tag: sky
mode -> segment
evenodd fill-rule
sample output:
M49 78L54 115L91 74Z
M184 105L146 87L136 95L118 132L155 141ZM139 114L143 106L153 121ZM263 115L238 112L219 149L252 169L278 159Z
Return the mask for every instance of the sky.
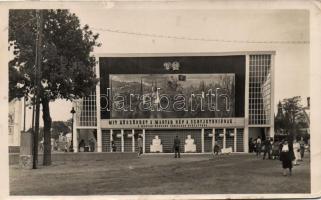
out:
M81 25L88 24L93 31L100 34L99 40L102 43L102 46L94 50L94 54L109 54L109 53L214 53L214 52L235 52L235 51L277 51L275 56L275 98L274 99L276 105L278 101L294 96L301 96L303 105L306 105L306 97L310 96L309 83L309 44L218 42L218 41L205 41L209 39L234 40L234 41L309 41L309 12L304 10L207 10L193 9L188 10L173 10L173 9L117 9L118 8L106 9L101 7L80 7L71 9L80 18ZM71 119L71 102L60 100L51 103L51 116L54 121ZM177 36L186 38L205 38L204 41L195 40L177 39L126 34L120 32L135 32L136 33L158 34L163 36ZM105 30L119 30L120 32L110 32Z

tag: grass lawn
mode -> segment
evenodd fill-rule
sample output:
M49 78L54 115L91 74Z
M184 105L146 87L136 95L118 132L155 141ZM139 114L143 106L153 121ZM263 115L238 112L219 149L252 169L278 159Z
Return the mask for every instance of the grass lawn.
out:
M282 170L280 161L276 160L264 160L256 158L255 155L243 154L233 154L231 155L225 155L219 158L211 159L209 155L184 155L179 159L172 158L172 155L146 155L140 158L113 160L94 160L90 162L80 161L82 162L56 162L48 167L41 167L36 170L26 170L20 169L18 165L14 165L10 166L10 195L92 195L96 194L115 195L156 194L221 194L236 193L240 194L253 193L310 193L310 160L307 153L304 161L298 166L294 167L292 176L282 176Z

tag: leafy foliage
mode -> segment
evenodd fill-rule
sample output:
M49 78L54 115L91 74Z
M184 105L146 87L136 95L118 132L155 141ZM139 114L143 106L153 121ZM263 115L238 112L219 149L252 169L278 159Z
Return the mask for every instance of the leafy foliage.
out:
M58 139L60 134L60 133L64 133L62 134L65 135L70 132L71 132L71 128L72 127L68 126L68 123L63 121L53 121L51 125L51 138ZM40 141L43 137L44 133L44 129L42 128L40 128L40 132L39 137Z
M59 98L70 100L81 98L89 95L94 89L98 81L95 75L94 67L96 63L95 57L90 54L95 47L101 45L97 41L99 35L94 33L90 30L88 25L81 27L80 22L77 16L67 10L40 10L43 23L43 30L40 36L42 39L40 50L42 55L40 59L41 65L40 73L41 86L39 95L42 106L44 126L43 130L44 142L44 154L43 165L51 165L51 150L50 145L52 121L50 115L49 102ZM37 37L37 21L36 10L9 10L9 49L13 51L14 57L9 63L9 101L16 98L25 97L27 100L34 97L36 90L35 63L36 55L41 55L36 51Z
M80 98L89 94L94 88L97 82L94 71L95 62L95 57L90 54L93 50L95 46L101 46L97 41L99 34L95 34L90 30L88 25L81 27L78 17L67 10L42 10L43 14L43 34L41 78L43 89L41 94L51 101L60 98L70 100ZM28 98L32 97L35 92L35 79L36 33L37 29L36 24L36 10L10 10L9 15L9 48L13 50L14 57L9 63L9 100L16 98L20 98L24 96Z
M285 99L281 102L279 102L278 109L278 113L276 117L275 118L275 129L277 130L281 130L281 129L293 135L293 136L296 135L300 134L300 129L303 128L308 128L309 126L306 121L306 117L304 114L303 107L301 104L301 97L299 96L294 96L296 97L288 98Z

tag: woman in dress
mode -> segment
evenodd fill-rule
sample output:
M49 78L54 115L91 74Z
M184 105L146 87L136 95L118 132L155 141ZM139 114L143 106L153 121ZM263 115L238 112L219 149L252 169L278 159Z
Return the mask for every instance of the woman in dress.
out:
M294 159L294 165L298 165L298 161L301 160L300 149L300 145L298 141L296 140L294 140L293 143L293 149L295 158Z
M287 140L285 140L281 146L280 159L282 162L283 171L283 175L286 176L287 174L287 169L289 169L289 174L291 177L292 171L292 159L291 152L289 150L289 145Z

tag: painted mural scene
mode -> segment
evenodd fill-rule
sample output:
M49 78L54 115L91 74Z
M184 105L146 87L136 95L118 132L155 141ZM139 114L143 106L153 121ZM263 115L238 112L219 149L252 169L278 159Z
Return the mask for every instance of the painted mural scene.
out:
M206 117L210 118L221 117L234 117L234 74L171 74L148 74L146 75L112 75L110 84L111 88L107 88L110 94L106 94L106 99L109 99L109 104L112 107L107 109L111 109L111 118L116 119L155 118L199 118Z
M47 10L9 10L9 50L11 55L9 65L9 127L8 136L10 195L158 195L201 194L276 194L286 193L297 194L310 194L310 116L309 69L309 12L300 10L276 11L214 11L196 10L171 12L167 10L126 10L126 15L120 4L118 9L105 10L91 7L86 11L82 8ZM230 33L229 25L243 24L234 28L241 34ZM219 30L207 28L216 23Z

